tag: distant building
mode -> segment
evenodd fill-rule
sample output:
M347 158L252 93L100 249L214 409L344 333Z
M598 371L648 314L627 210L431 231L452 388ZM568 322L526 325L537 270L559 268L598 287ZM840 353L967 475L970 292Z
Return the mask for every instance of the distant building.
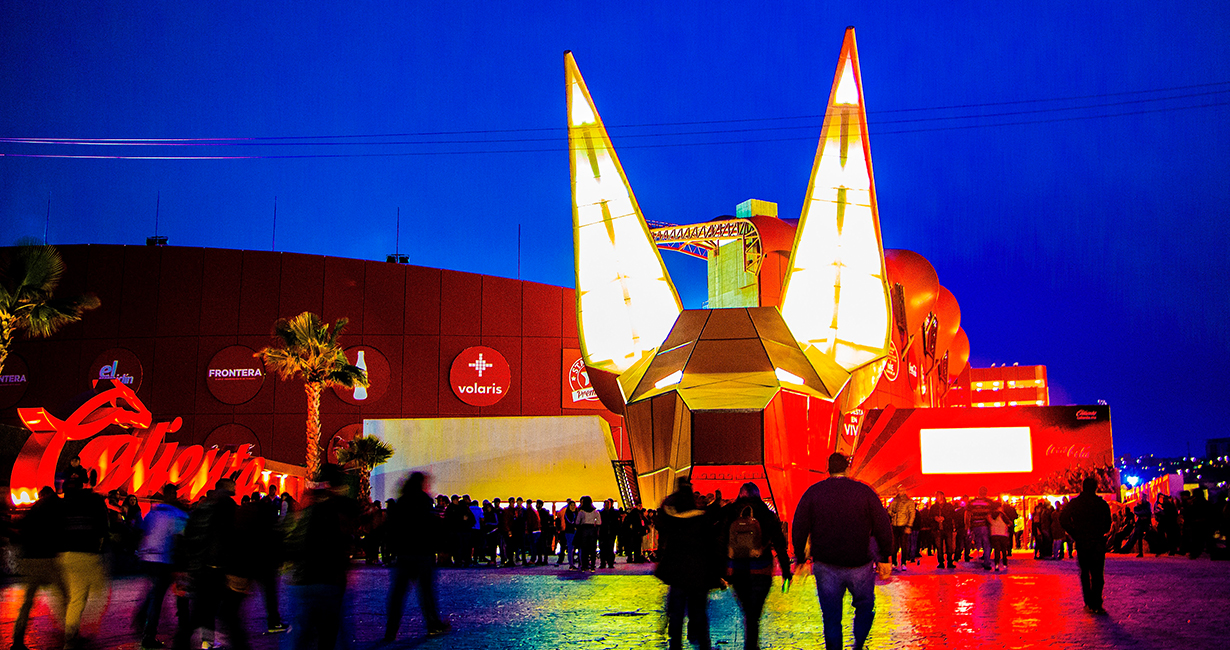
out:
M984 368L970 368L971 407L1035 406L1050 406L1046 366L1007 366Z
M1206 458L1210 459L1230 455L1230 437L1224 438L1206 439Z

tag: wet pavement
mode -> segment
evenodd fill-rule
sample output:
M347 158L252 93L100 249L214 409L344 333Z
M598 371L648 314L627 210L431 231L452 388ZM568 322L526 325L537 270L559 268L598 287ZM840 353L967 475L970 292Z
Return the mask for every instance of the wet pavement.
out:
M990 573L973 564L938 572L927 558L877 588L877 612L869 648L1130 648L1134 649L1225 648L1230 635L1230 564L1206 559L1110 557L1107 563L1106 607L1110 613L1100 618L1083 612L1075 561L1049 562L1023 558L1019 551L1007 573ZM538 568L441 570L439 577L442 608L455 629L448 636L427 638L412 594L398 643L387 647L492 650L496 648L666 648L662 605L665 590L650 573L651 565L618 565L616 570L584 575L551 567ZM812 577L783 594L779 578L766 606L761 639L765 649L822 647L821 625ZM375 648L383 632L384 596L389 574L386 569L356 565L351 577L348 623L353 648ZM144 585L139 578L113 580L109 603L97 622L84 628L99 648L139 648L138 638L128 626ZM743 634L738 606L729 590L711 594L710 613L715 648L742 648ZM47 597L39 596L26 643L37 650L58 647L63 638ZM266 635L263 602L258 593L245 602L254 649L276 649L281 635ZM21 597L20 587L7 585L0 596L0 648L8 648ZM168 601L162 629L171 631L173 607ZM845 618L847 647L852 609Z

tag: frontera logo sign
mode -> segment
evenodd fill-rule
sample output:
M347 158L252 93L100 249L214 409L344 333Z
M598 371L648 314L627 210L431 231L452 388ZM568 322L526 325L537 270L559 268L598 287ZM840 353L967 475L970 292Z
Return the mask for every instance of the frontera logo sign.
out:
M497 402L508 393L511 382L511 374L509 366L502 354L491 348L483 346L475 346L462 351L453 361L450 372L450 381L454 394L464 403L476 406L488 406Z
M212 395L223 403L234 405L246 403L255 397L260 391L263 385L264 375L261 363L251 348L240 345L233 345L224 348L215 354L210 361L206 371L206 384Z
M43 408L18 408L19 417L32 434L26 441L13 466L10 483L10 495L15 504L33 503L41 487L53 485L55 469L66 441L92 439L80 453L82 466L97 471L98 482L94 489L103 493L123 488L135 496L149 496L168 483L176 485L189 500L193 500L223 477L238 471L237 488L239 494L248 494L258 485L265 467L265 459L251 456L251 445L243 445L235 452L212 449L206 451L201 445L181 446L174 442L164 442L166 435L178 431L182 423L180 417L168 422L153 423L152 415L130 387L117 380L111 380L111 386L95 395L64 420L52 416ZM111 425L142 430L140 434L95 436Z
M138 358L129 350L122 348L113 348L98 355L90 368L90 377L91 387L97 387L100 382L105 386L111 382L116 381L136 391L140 388L142 380L142 366Z

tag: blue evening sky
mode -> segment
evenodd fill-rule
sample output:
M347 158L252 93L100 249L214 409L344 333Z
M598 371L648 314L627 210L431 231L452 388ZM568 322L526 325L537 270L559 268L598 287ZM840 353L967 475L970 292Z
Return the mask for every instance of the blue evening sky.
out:
M162 193L158 230L174 245L259 249L290 251L378 260L398 246L414 264L517 277L519 227L521 278L571 287L572 251L562 52L573 50L648 219L685 224L731 213L747 197L778 202L781 216L798 217L844 28L856 25L885 245L924 254L959 300L975 363L1046 364L1054 403L1111 403L1117 453L1202 454L1206 438L1228 435L1230 338L1230 162L1230 11L1225 2L689 3L613 2L84 2L11 0L0 15L0 235L5 245L23 235L42 238L50 193L50 242L138 244L154 232L156 195ZM108 146L15 142L23 138L290 138L315 140L236 140L222 146ZM704 264L663 253L687 307L704 300ZM232 160L77 159L22 157L30 154L149 156L259 156ZM394 243L396 209L401 208L401 244Z

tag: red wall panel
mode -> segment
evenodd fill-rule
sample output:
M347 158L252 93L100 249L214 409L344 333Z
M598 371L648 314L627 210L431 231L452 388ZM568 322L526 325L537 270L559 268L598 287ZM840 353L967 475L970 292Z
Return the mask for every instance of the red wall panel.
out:
M124 265L120 317L120 336L147 337L153 335L156 329L159 276L161 258L160 247L126 246L124 252Z
M124 247L116 246L91 246L86 281L87 290L96 294L102 303L99 307L89 312L88 317L82 321L85 328L84 337L89 338L112 338L120 334L120 318L122 307L122 289L124 256L123 251Z
M441 313L440 332L445 335L460 336L468 335L477 336L481 334L482 276L454 271L444 270L441 276L441 293L440 303Z
M235 335L238 331L240 291L243 263L243 251L237 251L218 249L205 249L204 254L202 282L201 324L200 329L201 335ZM268 334L272 326L272 322L264 331L257 333Z
M305 311L309 311L318 315L322 314L323 302L323 284L325 269L324 258L320 256L283 253L281 255L282 263L277 318L291 318Z
M197 361L198 337L161 337L154 340L154 351L153 362L147 372L147 380L151 385L151 402L146 405L156 414L165 414L168 419L180 414L195 412L195 405L198 374Z
M404 329L405 307L401 300L405 295L406 267L398 264L375 262L366 262L363 310L364 331L369 335L401 335Z
M280 294L280 277L281 255L271 255L267 253L254 251L244 251L242 262L242 279L240 285L239 319L238 333L248 335L268 334L279 316L277 298Z
M522 407L524 415L560 415L562 411L560 398L562 389L562 341L558 338L525 337L522 341L522 359L520 379L519 383L522 387ZM519 378L514 375L514 383Z
M364 333L363 312L365 275L364 262L360 260L334 257L325 257L324 297L324 318L331 322L343 317L347 318L349 322L345 332L353 336Z
M403 413L407 416L418 416L433 415L437 413L441 380L440 339L434 336L405 336L404 341L403 362L401 366L402 401ZM443 376L443 383L447 385L447 371Z
M162 248L162 261L159 274L157 326L156 331L159 336L194 336L200 333L202 298L202 277L205 252L200 248L176 247Z
M560 288L532 282L524 282L522 292L522 335L529 337L558 337L562 335L562 320L560 316L559 305Z
M559 314L561 325L562 337L566 340L579 340L579 332L577 327L576 306L576 298L574 290L563 288L560 292L560 310Z
M413 266L408 266L406 270L404 309L405 317L404 334L409 335L434 335L440 333L442 270Z
M488 276L480 276L482 281L482 307L481 312L482 326L481 335L486 336L519 337L522 333L521 323L522 305L522 297L521 282L511 279Z

